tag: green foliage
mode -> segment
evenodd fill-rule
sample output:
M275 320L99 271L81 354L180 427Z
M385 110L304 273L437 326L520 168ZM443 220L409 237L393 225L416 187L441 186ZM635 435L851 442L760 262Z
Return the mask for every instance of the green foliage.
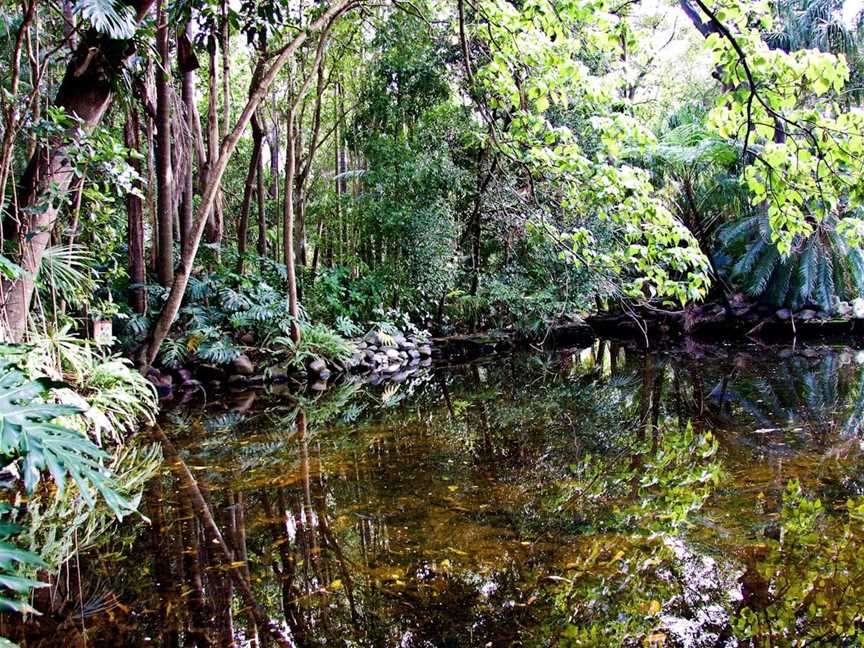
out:
M205 339L199 343L196 349L196 355L204 361L219 364L225 364L229 363L241 354L241 350L230 341L232 340L219 337L218 339Z
M835 517L827 512L818 499L807 499L799 483L791 480L786 489L780 514L780 539L769 539L758 569L756 580L765 589L737 614L730 622L738 639L759 645L767 641L776 646L798 646L816 643L840 646L860 645L864 638L858 606L864 595L864 500L857 498L848 501L844 513Z
M728 269L730 278L750 294L778 307L785 306L796 309L812 304L827 312L832 312L837 300L851 300L864 294L864 254L859 247L850 245L847 238L839 235L831 220L821 222L818 231L807 237L799 236L788 255L781 255L777 246L771 240L770 228L764 215L753 215L731 224L722 230L719 237L725 252L734 261Z
M180 368L188 357L188 350L185 341L170 338L166 338L161 345L159 353L157 357L162 364L170 368Z
M304 368L308 362L319 358L329 359L338 363L345 363L351 356L354 351L354 347L338 334L324 324L303 324L300 328L300 340L296 344L289 336L279 336L273 339L273 343L278 346L274 351L278 354L287 354L290 364L298 368Z
M741 142L753 160L744 170L743 178L755 206L764 203L773 241L784 256L794 249L796 238L813 236L822 222L828 221L840 223L846 219L857 222L856 210L863 201L861 167L858 161L864 151L864 117L859 110L844 109L837 101L849 79L850 71L844 58L812 49L785 51L768 47L756 25L770 29L772 18L761 3L747 3L724 9L721 13L732 38L713 32L706 40L722 73L722 81L731 87L743 86L741 91L726 94L710 114L709 121L719 136Z
M101 464L107 454L78 432L55 422L56 418L79 415L84 411L77 407L41 401L51 390L66 386L46 378L30 380L19 370L6 365L0 378L0 452L8 468L14 464L28 494L34 492L44 470L50 474L60 493L65 489L67 475L75 482L82 497L90 504L94 503L91 487L104 498L111 510L120 518L129 510L129 505L114 492L112 479Z
M21 574L40 568L44 568L48 565L35 553L22 549L13 544L14 539L23 529L18 525L4 521L0 523L0 589L0 610L24 613L36 612L27 602L27 598L32 590L36 588L46 587L50 584L27 577ZM8 503L1 503L0 508L0 520L6 520L12 508Z
M122 433L133 433L140 424L154 422L158 404L156 394L152 384L141 375L128 360L115 358L102 361L95 361L77 387L77 389L90 405L87 416L99 422L101 430L112 433L119 443Z
M69 386L44 377L30 379L7 359L0 367L0 451L4 472L15 476L16 481L1 484L5 491L15 490L19 482L32 501L36 501L37 488L45 473L50 475L56 488L56 498L61 499L69 492L68 479L75 484L78 499L90 509L96 507L97 494L118 520L136 508L138 499L129 499L121 493L114 475L104 464L110 456L80 432L58 422L78 418L85 412L84 408L53 402L54 392ZM21 550L10 542L24 531L24 526L10 521L15 509L5 502L0 508L0 517L4 520L0 526L0 586L5 591L0 596L0 608L26 612L32 610L25 600L32 588L45 586L24 574L48 566L43 559L31 552ZM91 387L103 389L100 395L102 403L116 403L122 401L110 390L116 390L116 375L129 368L115 360L92 377ZM147 404L125 402L137 414L148 412ZM117 421L118 412L112 412L110 420Z
M493 121L498 146L533 176L532 192L544 192L537 205L530 205L573 262L614 278L630 296L655 296L685 301L701 297L707 288L706 260L692 234L675 219L656 194L645 171L620 160L621 151L647 147L652 141L651 134L633 117L616 109L618 101L608 83L587 64L596 57L610 56L617 44L613 26L615 19L604 4L590 7L581 3L534 2L528 11L518 11L504 1L483 2L483 12L492 25L476 29L494 55L485 58L476 75L490 109L509 115L509 120ZM600 221L602 236L588 224Z
M135 34L136 22L133 8L116 0L77 0L74 6L77 11L99 31L103 32L116 39L129 39Z
M739 179L739 150L734 144L721 138L706 126L704 108L700 105L686 104L669 117L663 129L657 134L657 142L640 151L633 151L635 159L641 159L653 172L656 184L668 192L671 208L677 217L694 235L706 255L715 253L717 230L732 221L739 219L750 211L749 198Z

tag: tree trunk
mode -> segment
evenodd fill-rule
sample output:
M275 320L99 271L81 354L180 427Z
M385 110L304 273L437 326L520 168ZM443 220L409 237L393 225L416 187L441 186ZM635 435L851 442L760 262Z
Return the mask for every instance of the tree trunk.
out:
M173 281L174 270L173 257L173 226L174 222L173 205L174 194L171 161L171 126L169 81L167 75L170 67L167 18L164 9L164 0L157 0L157 49L161 63L156 70L157 126L156 140L157 218L159 247L157 258L157 275L162 286L170 286Z
M257 185L258 221L258 230L257 251L260 256L266 256L267 252L265 199L264 188L264 176L263 155L259 153L257 172Z
M219 128L217 108L216 39L211 35L208 40L209 69L208 82L208 117L207 121L208 175L212 173L217 158L219 154ZM206 240L210 243L217 243L221 241L222 233L222 214L219 208L221 191L217 193L217 198L208 213L207 218Z
M220 34L220 44L222 64L222 97L223 101L222 112L222 132L226 133L230 132L230 119L231 103L230 80L230 57L229 53L230 41L230 28L228 16L229 6L227 0L222 0L221 7Z
M284 189L284 211L283 226L284 230L283 247L283 252L287 273L287 282L289 314L292 319L290 336L294 342L298 342L300 338L299 324L298 319L299 315L294 248L294 195L295 155L296 151L295 142L295 116L294 107L290 106L286 122L286 129L287 133Z
M142 369L146 370L154 360L179 311L207 219L207 214L215 202L219 186L228 162L249 122L281 69L301 45L314 33L320 30L327 32L341 15L360 4L359 0L336 0L324 10L317 19L285 45L272 60L257 87L253 89L247 102L232 131L222 143L218 159L208 175L208 182L194 220L189 246L183 250L176 277L159 317L154 324L138 359Z
M258 124L257 116L253 116L252 120L253 132L253 148L244 187L244 192L237 227L237 243L240 260L240 273L242 273L243 263L243 256L246 252L248 231L248 220L252 194L255 189L256 179L261 153L263 134Z
M2 305L5 331L0 336L17 342L22 340L35 286L34 279L62 205L49 200L50 194L67 192L75 174L72 161L59 139L45 145L40 145L31 157L19 184L17 221L19 225L14 233L18 238L19 264L24 272L15 282L3 278L0 293L5 299ZM88 133L101 121L111 101L113 82L119 77L127 59L133 52L132 43L112 39L105 35L90 31L82 39L70 59L53 105L79 120L66 135L74 135L80 129ZM141 20L153 4L153 0L137 0L131 5L137 21Z
M269 194L270 198L278 201L279 197L279 175L281 166L280 163L280 136L278 122L275 116L277 114L277 104L275 90L271 97L272 110L274 117L266 133L268 144L270 151L270 179Z
M134 312L142 315L146 312L147 305L146 298L147 294L143 285L146 281L145 266L144 233L144 214L142 197L130 192L126 197L127 219L128 253L129 279L132 286L129 290L129 303ZM125 146L130 150L136 152L140 150L140 125L137 109L133 106L129 110L124 128ZM129 163L140 176L141 170L141 162L136 156L130 156ZM136 186L144 191L139 182Z
M182 98L187 129L188 147L188 167L185 179L183 208L180 213L180 226L181 250L188 244L194 213L194 158L193 151L197 148L195 138L196 127L195 94L195 71L200 67L189 36L189 24L178 36L177 45L178 67L181 75L182 91Z
M296 178L296 206L297 228L296 254L300 264L305 267L307 263L306 232L306 189L315 155L320 141L321 112L325 83L323 57L318 57L316 61L316 69L309 74L316 74L317 80L310 140L306 158Z

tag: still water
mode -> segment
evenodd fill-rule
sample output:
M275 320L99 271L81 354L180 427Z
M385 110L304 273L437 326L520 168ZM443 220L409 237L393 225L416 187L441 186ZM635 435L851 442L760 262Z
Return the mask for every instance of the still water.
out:
M64 611L33 625L23 645L129 646L277 645L260 621L266 617L297 646L864 646L864 462L861 425L864 414L864 353L846 348L691 348L652 355L600 341L589 348L509 357L421 373L399 385L339 386L317 396L243 395L202 408L168 413L162 426L180 458L168 456L162 476L150 484L141 507L151 524L129 523L114 540L86 553L80 566L83 608Z

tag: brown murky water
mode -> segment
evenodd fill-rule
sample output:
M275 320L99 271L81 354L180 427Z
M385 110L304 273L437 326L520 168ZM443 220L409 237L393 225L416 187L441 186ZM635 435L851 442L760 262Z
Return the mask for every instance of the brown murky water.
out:
M266 617L289 642L301 646L661 646L864 645L864 540L854 506L864 487L861 426L864 413L864 354L845 349L702 349L651 355L600 342L591 348L551 354L492 359L482 364L436 370L397 386L342 386L300 404L275 396L226 403L168 415L163 426L183 464L169 456L162 478L151 483L142 507L152 524L126 524L117 537L83 556L80 599L86 600L32 624L20 639L24 645L185 646L278 645L261 622ZM206 511L191 496L198 491Z

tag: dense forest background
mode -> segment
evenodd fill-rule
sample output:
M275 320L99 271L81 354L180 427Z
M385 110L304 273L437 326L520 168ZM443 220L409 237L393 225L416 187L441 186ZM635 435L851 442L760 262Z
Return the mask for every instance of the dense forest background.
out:
M860 249L861 58L854 9L832 1L709 5L581 2L365 4L121 2L89 0L56 6L32 2L4 6L4 118L0 183L3 211L3 327L8 340L86 332L90 318L115 319L115 332L143 365L193 354L222 362L241 352L238 344L300 341L308 328L313 341L353 335L376 323L412 324L441 333L506 327L540 334L549 324L622 299L687 301L742 290L779 306L832 308L836 300L859 297L864 277Z
M62 523L72 511L96 535L137 507L143 485L158 467L158 451L125 443L157 410L156 394L143 376L154 366L176 370L191 364L226 365L249 353L302 368L317 360L351 357L350 341L370 332L421 335L505 331L540 340L550 327L598 311L644 306L660 312L711 299L730 313L745 300L824 319L864 312L864 141L862 19L859 6L840 0L681 0L674 2L621 0L334 0L327 2L267 0L0 0L0 431L4 500L0 507L0 607L26 612L39 575L73 556L79 526Z

